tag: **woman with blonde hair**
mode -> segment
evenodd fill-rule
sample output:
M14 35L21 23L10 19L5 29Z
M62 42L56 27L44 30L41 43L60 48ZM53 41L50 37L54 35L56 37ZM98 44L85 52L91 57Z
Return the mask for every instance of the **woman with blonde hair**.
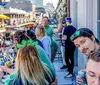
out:
M28 45L29 44L33 45L34 44L39 54L40 58L41 61L47 65L48 65L48 66L55 74L56 77L56 74L54 66L46 54L47 53L43 50L44 49L40 47L37 43L38 42L33 42L27 35L23 34L21 30L19 30L15 32L14 37L14 42L17 49L17 50L21 48L21 47L26 45L27 44ZM0 67L3 71L9 73L10 75L13 71L14 73L14 69L8 68L5 66L0 66Z
M43 47L46 53L49 57L50 61L51 59L51 41L50 37L47 36L45 32L45 30L42 25L38 25L36 28L35 32L37 37L41 40Z
M15 74L10 75L9 79L5 82L5 85L57 85L57 84L56 80L55 75L52 70L49 69L48 66L41 62L41 61L39 57L38 51L37 51L36 47L35 47L31 45L27 45L25 46L24 46L20 49L19 50L17 54L17 55L15 63L16 72L14 73L17 75L13 75Z

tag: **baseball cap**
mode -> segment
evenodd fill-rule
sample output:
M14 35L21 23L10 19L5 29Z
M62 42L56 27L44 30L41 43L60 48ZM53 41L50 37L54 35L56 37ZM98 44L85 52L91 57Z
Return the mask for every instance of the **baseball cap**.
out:
M71 22L71 20L72 22L71 17L67 17L65 18L66 22Z
M81 28L79 29L72 35L70 39L71 39L71 41L75 40L77 38L82 36L85 37L91 37L93 35L95 38L98 44L99 42L100 41L96 38L91 30L87 28Z
M63 19L62 24L65 24L66 22L66 20L64 20Z

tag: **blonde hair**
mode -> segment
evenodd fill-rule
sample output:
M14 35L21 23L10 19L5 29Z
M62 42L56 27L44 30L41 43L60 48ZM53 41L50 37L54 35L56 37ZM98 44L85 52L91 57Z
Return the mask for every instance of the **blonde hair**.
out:
M42 31L43 36L47 35L45 34L45 30L42 25L38 25L37 28L41 30L39 31Z
M19 49L16 60L16 67L17 73L19 70L21 78L24 85L27 85L27 81L34 85L34 84L39 85L44 85L45 84L46 85L47 81L45 77L45 76L49 76L47 78L49 77L50 81L52 80L53 76L50 70L42 63L41 62L39 57L38 52L36 48L30 45L26 46L25 46L20 49Z

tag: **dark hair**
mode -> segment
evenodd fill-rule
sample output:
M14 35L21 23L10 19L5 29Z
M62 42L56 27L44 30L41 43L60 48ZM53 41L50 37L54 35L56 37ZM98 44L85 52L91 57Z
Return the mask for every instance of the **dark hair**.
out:
M73 41L77 38L82 36L85 37L91 38L92 34L94 36L97 43L99 43L99 40L96 38L91 30L87 28L82 28L78 29L71 37L72 42Z
M22 30L19 30L15 32L14 37L17 38L18 43L21 43L23 39L24 40L29 40L29 38L26 34L25 36L25 32L24 34Z
M62 24L66 24L66 21L64 20L63 19Z
M97 62L100 62L100 49L99 49L95 51L94 51L88 55L88 61L90 59Z
M35 33L31 30L27 30L27 35L32 39L36 39L36 37Z

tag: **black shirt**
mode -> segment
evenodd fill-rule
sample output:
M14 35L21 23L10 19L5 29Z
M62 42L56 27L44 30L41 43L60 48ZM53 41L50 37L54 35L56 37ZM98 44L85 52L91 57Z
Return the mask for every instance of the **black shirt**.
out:
M65 27L63 32L64 33L62 34L67 36L67 39L65 41L65 47L68 46L75 44L70 40L71 35L73 35L76 30L76 28L71 25L69 25Z

